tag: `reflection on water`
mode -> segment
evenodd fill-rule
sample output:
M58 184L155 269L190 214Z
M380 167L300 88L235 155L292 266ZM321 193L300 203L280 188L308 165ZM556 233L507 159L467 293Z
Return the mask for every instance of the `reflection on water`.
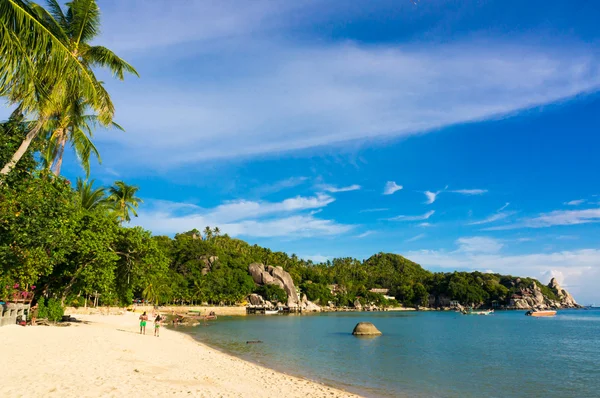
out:
M210 325L184 329L196 338L239 356L273 368L338 386L370 396L469 397L524 397L533 396L556 397L599 397L600 385L600 311L561 311L555 318L534 318L524 316L524 312L499 312L490 316L465 316L454 313L429 312L419 313L338 313L296 316L273 316L221 317ZM384 335L366 340L350 335L354 327L360 321L373 322ZM261 340L263 344L245 344L252 340Z

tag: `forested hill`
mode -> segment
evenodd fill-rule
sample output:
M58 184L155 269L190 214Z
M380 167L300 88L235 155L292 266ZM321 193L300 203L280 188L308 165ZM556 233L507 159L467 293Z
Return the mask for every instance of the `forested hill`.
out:
M203 237L197 230L176 235L174 239L164 237L154 237L169 260L169 267L160 291L163 302L173 300L219 302L232 303L241 301L249 294L258 290L248 274L248 265L252 263L280 266L290 274L295 284L309 299L322 305L332 301L338 306L352 306L357 298L382 304L382 295L370 292L374 287L388 289L387 296L394 296L399 303L411 306L437 306L448 305L451 299L467 305L491 304L495 301L500 304L510 304L510 299L530 292L535 295L533 285L549 300L560 301L555 291L533 279L474 272L433 273L424 269L418 264L396 254L379 253L363 261L352 258L340 258L324 263L316 264L282 252L275 252L257 245L251 245L241 240L219 235L207 229Z

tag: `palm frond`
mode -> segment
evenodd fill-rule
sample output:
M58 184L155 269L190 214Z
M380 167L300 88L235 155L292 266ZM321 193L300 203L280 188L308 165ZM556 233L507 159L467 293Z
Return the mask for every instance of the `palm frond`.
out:
M70 24L72 36L71 36L76 46L89 41L99 33L100 19L100 10L95 0L72 0L69 4L69 9L72 15L72 20Z
M107 67L113 72L114 76L122 80L124 79L124 72L127 72L139 77L139 75L135 68L107 48L102 46L89 46L82 50L83 55L88 61L90 65L97 66Z
M52 16L60 25L65 32L68 26L67 22L66 17L62 8L59 3L55 0L46 0L49 12Z
M35 112L39 98L36 94L54 87L58 81L68 79L72 85L76 85L86 98L96 99L97 82L90 70L83 65L80 61L51 29L39 18L30 1L26 0L0 0L0 32L2 36L0 43L0 96L5 96L12 103L22 102L26 113ZM96 106L104 107L101 100Z
M73 148L87 176L89 177L90 171L90 161L91 154L95 156L100 164L102 163L100 155L96 147L91 140L89 136L84 133L80 128L76 127L72 129L70 136L70 141Z

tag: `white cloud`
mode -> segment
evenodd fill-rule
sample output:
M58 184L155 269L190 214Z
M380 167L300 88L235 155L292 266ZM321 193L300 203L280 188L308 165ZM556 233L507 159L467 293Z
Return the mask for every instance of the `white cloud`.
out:
M107 164L140 162L153 168L166 168L221 159L234 159L311 148L418 134L456 124L499 118L530 107L559 101L600 88L600 73L595 53L588 48L573 46L567 50L557 47L522 47L501 42L403 45L368 46L359 43L327 44L314 42L303 45L284 41L281 34L256 38L250 29L228 44L219 42L206 46L201 56L192 54L179 65L179 57L163 56L170 49L166 46L164 53L147 50L152 62L143 63L142 79L123 83L107 82L118 112L116 118L127 130L126 134L98 134L101 145L110 145L116 149L104 157ZM110 28L111 37L122 39L134 27L116 24ZM157 26L183 24L174 18L181 13L168 12ZM186 18L195 17L194 25L201 26L211 17L192 10ZM234 13L221 24L235 26L241 19ZM126 1L127 15L137 11ZM274 16L269 11L259 21L269 20ZM156 33L142 38L163 37Z
M262 194L266 194L270 193L279 192L283 190L296 187L305 183L308 179L308 177L301 176L299 177L292 177L282 180L276 182L271 184L264 185L259 187L254 190L257 193Z
M480 195L484 194L488 192L488 190L482 189L460 189L458 190L452 190L447 192L449 192L461 194L466 195Z
M393 194L398 191L403 189L403 186L395 184L397 183L393 181L388 181L385 186L384 188L383 195L389 195Z
M249 201L245 200L228 202L213 208L205 209L193 204L171 202L165 201L149 201L145 207L139 213L139 217L131 221L135 225L140 225L158 234L171 234L187 231L194 228L201 229L206 225L217 226L225 233L235 236L270 237L305 237L335 235L346 233L352 229L352 225L340 224L333 220L321 219L315 217L314 211L326 206L335 200L327 195L321 194L313 197L298 197L286 199L280 202Z
M442 192L441 191L433 192L429 191L425 191L424 194L425 194L427 199L425 203L427 204L431 204L435 202L436 199L438 194Z
M503 211L511 204L507 203L504 205L493 214L482 220L471 222L467 225L479 225L491 223L508 218L517 213L514 211Z
M487 237L465 237L459 238L456 242L459 247L459 251L471 253L497 253L505 245L499 241L499 240Z
M578 200L572 200L568 202L565 202L566 205L575 206L581 205L581 204L585 203L586 200L584 199L580 199Z
M540 214L539 216L530 218L524 218L513 224L487 228L487 230L504 230L524 228L545 228L555 226L562 226L583 224L600 222L600 208L595 209L575 210L559 210L548 213Z
M355 238L364 238L373 234L377 232L376 231L370 230L366 231L365 232L355 236L357 237Z
M387 208L375 208L371 209L366 209L360 210L360 213L379 212L386 211L390 210Z
M331 193L346 192L360 190L362 186L355 184L352 185L344 187L337 187L329 185L325 185L321 186L321 189Z
M422 215L415 216L411 216L401 215L391 218L387 220L394 221L413 221L426 220L430 218L435 212L434 210L431 210Z
M419 224L418 225L418 226L423 227L431 227L434 225L428 222L424 222Z
M404 241L407 242L414 242L418 240L420 240L425 237L426 237L426 234L422 233L406 240Z

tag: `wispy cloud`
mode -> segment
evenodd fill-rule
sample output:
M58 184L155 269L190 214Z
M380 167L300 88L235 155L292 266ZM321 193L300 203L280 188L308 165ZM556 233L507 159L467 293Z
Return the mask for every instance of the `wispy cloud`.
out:
M398 191L403 189L402 185L395 184L397 183L393 181L388 181L385 186L384 188L383 195L389 195L393 194Z
M488 192L488 190L482 189L460 189L458 190L451 190L447 192L462 194L465 195L480 195L484 194Z
M426 204L431 204L435 202L441 193L453 193L472 196L475 195L483 195L489 191L482 189L468 189L448 190L448 185L444 189L435 192L429 191L425 191L424 193L426 197Z
M390 209L388 208L374 208L372 209L366 209L360 210L360 213L380 212L384 211L388 211Z
M426 197L426 204L431 204L435 202L437 198L437 197L442 191L433 192L429 191L425 191L424 193Z
M355 236L357 238L364 238L368 236L372 235L376 233L376 231L370 230L366 231L365 232Z
M352 185L344 187L337 187L330 185L321 185L323 186L319 187L325 191L332 193L345 192L360 190L362 186L355 184Z
M300 176L298 177L291 177L283 180L277 181L271 184L267 184L259 187L254 190L256 193L263 194L273 193L296 187L306 183L309 179L308 177Z
M431 210L422 215L413 216L401 215L391 218L387 220L394 221L415 221L426 220L430 218L435 212L434 210Z
M467 225L479 225L491 223L501 220L505 219L517 213L514 211L504 211L511 203L507 203L504 205L493 214L489 216L482 220L471 222Z
M414 242L418 240L420 240L425 237L426 237L426 234L422 233L406 240L404 241L407 242Z
M424 222L417 225L420 227L431 227L434 225L428 222Z
M321 194L313 197L299 197L289 198L279 202L252 201L244 200L228 202L213 208L205 209L193 204L162 201L149 201L148 206L139 212L139 218L135 218L132 223L152 230L156 233L171 234L189 230L195 228L200 229L207 225L217 226L225 233L235 236L270 237L307 237L343 234L353 229L352 225L340 224L333 220L316 218L316 211L332 203L334 199L326 195Z
M118 145L105 163L134 162L162 169L218 159L235 159L352 142L364 142L423 133L452 125L502 117L529 108L566 99L597 90L600 85L597 53L585 45L532 47L500 40L447 42L443 44L411 43L372 46L358 42L302 41L287 40L298 6L280 3L262 2L255 6L244 6L234 2L169 3L169 7L144 3L141 17L130 18L140 12L140 2L128 1L105 7L103 44L134 55L145 79L118 84L107 82L127 134L105 134L97 136L101 145ZM312 24L311 13L306 13L305 24Z
M515 223L506 225L487 228L487 230L504 230L524 228L545 228L555 226L565 226L600 222L600 208L594 208L596 209L574 210L559 210L548 213L541 214L535 217L521 219Z
M575 206L581 205L581 204L585 203L586 200L584 199L579 199L577 200L572 200L568 202L565 202L566 205Z
M499 241L499 240L487 237L474 236L476 237L465 237L459 238L456 242L459 247L459 251L471 253L497 253L505 245Z

